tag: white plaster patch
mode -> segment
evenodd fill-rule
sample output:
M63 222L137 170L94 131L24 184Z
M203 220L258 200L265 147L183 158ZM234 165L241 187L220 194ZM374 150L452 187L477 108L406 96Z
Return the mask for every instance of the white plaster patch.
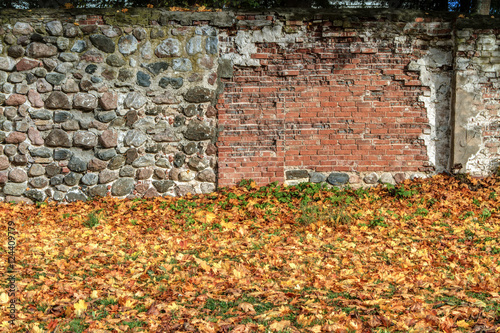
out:
M420 79L423 85L430 88L430 94L422 96L418 99L425 104L427 111L427 116L429 120L430 130L425 131L421 137L424 141L427 148L428 161L434 165L436 172L442 172L448 168L450 153L450 138L451 130L450 126L451 84L451 74L438 68L446 65L451 67L452 59L452 53L431 47L425 56L412 63L413 69L418 69L420 72Z

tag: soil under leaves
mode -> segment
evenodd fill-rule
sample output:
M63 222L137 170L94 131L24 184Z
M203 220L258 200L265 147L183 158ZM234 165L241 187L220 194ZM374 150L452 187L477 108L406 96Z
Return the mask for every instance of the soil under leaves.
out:
M8 255L7 226L1 236L4 291L0 296L0 330L40 332L243 332L262 331L305 332L499 332L500 322L500 178L477 179L439 175L429 179L409 181L395 187L378 187L370 190L330 189L311 184L284 187L274 184L259 188L252 181L244 181L238 187L221 189L217 193L180 198L120 200L110 198L62 205L44 203L30 206L0 203L0 222L14 221L16 230L15 265L17 308L15 326L8 325L7 264Z

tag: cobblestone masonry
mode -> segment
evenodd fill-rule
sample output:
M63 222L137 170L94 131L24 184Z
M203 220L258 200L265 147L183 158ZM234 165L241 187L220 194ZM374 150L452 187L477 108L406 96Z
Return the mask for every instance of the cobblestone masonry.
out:
M455 25L454 18L428 18L422 13L407 12L339 11L332 12L204 13L169 12L161 10L132 9L126 14L112 10L0 11L0 200L27 201L81 201L93 196L144 197L212 192L217 186L233 185L243 178L253 178L260 184L276 181L291 184L302 181L325 182L335 185L369 186L378 182L395 182L448 169L450 164L461 161L465 169L484 176L498 165L499 80L499 29ZM486 23L499 27L494 19Z

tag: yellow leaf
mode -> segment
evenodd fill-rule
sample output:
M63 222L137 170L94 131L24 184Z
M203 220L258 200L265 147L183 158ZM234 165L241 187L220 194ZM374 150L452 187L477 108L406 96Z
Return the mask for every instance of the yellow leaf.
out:
M83 299L80 299L78 302L73 305L75 309L75 313L78 317L82 316L87 308L87 305Z
M308 330L314 333L320 333L321 331L321 325L316 325L310 328L308 328Z
M8 294L4 292L4 294L3 292L0 296L0 303L5 304L9 302L9 298Z
M91 293L90 297L94 299L98 298L98 292L99 291L95 290Z
M277 322L277 321L274 322L269 326L270 330L275 331L283 331L286 327L290 326L290 321L286 320L285 320Z
M247 302L244 302L239 305L239 307L246 313L255 314L256 312L252 304Z
M461 328L468 328L469 326L469 324L463 320L461 320L457 322L456 325Z
M210 272L211 268L209 264L203 260L198 258L195 258L196 263L203 269L208 272L209 270Z
M210 223L217 217L214 213L208 212L205 217L206 218L206 222L209 223Z
M135 303L136 303L136 301L132 299L127 299L127 300L124 305L125 307L129 308L133 308Z

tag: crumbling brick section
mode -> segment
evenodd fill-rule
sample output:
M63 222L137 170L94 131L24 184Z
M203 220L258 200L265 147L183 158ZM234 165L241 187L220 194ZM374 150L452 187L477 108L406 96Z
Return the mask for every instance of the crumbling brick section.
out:
M297 31L304 27L305 34L286 45L278 43L256 42L257 51L250 56L261 64L254 67L236 66L233 77L225 81L225 88L218 105L220 124L224 129L219 138L219 186L233 185L243 178L251 178L260 184L285 181L285 171L291 169L305 169L318 172L366 172L370 171L401 172L426 171L429 166L427 152L421 136L429 123L424 103L418 99L430 90L421 83L418 73L407 70L408 64L425 52L426 45L411 37L400 39L406 42L394 45L395 36L381 34L381 29L387 22L361 22L357 28L347 27L343 21L287 21L285 27ZM391 23L395 29L405 24Z

